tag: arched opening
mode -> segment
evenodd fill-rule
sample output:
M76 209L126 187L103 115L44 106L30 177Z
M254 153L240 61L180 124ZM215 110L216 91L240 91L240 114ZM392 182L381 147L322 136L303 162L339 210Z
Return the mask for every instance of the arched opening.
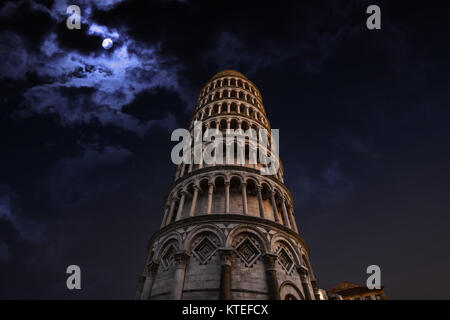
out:
M212 198L212 204L211 209L212 207L211 213L214 214L221 214L225 212L225 201L224 196L225 192L224 185L224 181L225 181L223 176L219 176L215 178L214 183L215 186Z
M179 209L181 196L182 196L181 191L181 189L175 193L175 204L171 221L169 222L175 222L177 217L177 214Z
M227 113L228 111L228 106L224 101L221 106L221 113Z
M199 183L199 195L197 201L197 215L203 215L207 213L208 195L209 186L208 182L209 182L207 178L203 178Z
M220 122L220 130L223 132L225 132L227 128L227 123L226 119L221 119Z
M189 218L191 208L192 204L193 197L194 191L194 185L195 184L191 183L186 187L185 196L185 200L182 212L181 219Z
M242 200L241 182L240 178L237 176L233 176L230 180L230 213L233 214L243 214L243 204ZM236 201L232 201L233 198Z
M213 108L213 114L218 114L219 112L219 107L216 103Z
M279 190L275 189L275 196L274 194L275 200L276 208L278 219L279 222L286 226L288 225L286 221L284 220L282 212L282 201L283 201L280 193Z
M246 190L247 188L247 197L248 215L258 217L260 216L259 209L259 205L257 195L258 192L257 187L257 181L252 178L248 178L247 181Z
M271 191L272 193L270 186L266 183L262 183L262 190L261 190L263 206L264 214L265 218L274 221L273 209L271 201Z
M241 126L242 130L246 131L247 130L251 127L250 126L248 122L244 120L243 122L242 120Z
M236 113L237 111L237 104L234 102L232 102L230 106L230 112L232 113Z
M230 122L230 129L235 130L239 129L238 128L238 120L236 119L232 119Z

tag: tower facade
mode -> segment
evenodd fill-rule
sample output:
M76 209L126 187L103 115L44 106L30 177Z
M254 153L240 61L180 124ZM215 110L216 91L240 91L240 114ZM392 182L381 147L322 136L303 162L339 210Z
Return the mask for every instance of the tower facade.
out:
M308 246L299 233L294 215L294 204L291 192L284 184L282 163L277 156L278 169L270 175L260 173L265 165L251 152L255 147L249 139L231 142L235 163L206 162L204 155L210 142L201 139L211 130L222 133L239 129L252 133L265 129L270 134L270 125L267 118L261 95L255 85L242 74L232 70L225 70L214 75L201 90L189 129L194 142L200 140L199 148L191 149L200 159L199 163L181 163L176 167L175 180L167 193L161 227L149 240L147 261L143 273L139 278L136 299L283 299L312 300L318 297L317 282L310 263ZM201 120L201 136L196 135L194 129ZM237 161L240 147L243 153L243 161ZM271 154L270 144L265 153Z

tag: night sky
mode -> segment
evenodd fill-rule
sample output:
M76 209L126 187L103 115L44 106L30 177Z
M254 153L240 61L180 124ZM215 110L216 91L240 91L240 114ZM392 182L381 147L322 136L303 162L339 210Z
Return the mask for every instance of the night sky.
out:
M221 1L45 1L1 2L0 13L0 298L132 299L145 263L147 240L160 227L165 194L173 180L175 168L170 159L172 130L188 126L200 88L217 72L229 68L242 72L259 88L272 128L280 129L280 153L285 169L285 182L294 195L298 227L311 249L311 261L321 288L329 288L343 281L365 284L367 266L374 264L381 266L381 280L390 299L450 299L450 190L449 9L432 2L396 1L309 1L305 2ZM73 263L82 269L82 291L66 289L66 268ZM366 9L371 3L381 6L382 30L366 29ZM73 3L81 8L82 30L68 30L66 8ZM102 39L109 37L115 42L110 50L102 48Z

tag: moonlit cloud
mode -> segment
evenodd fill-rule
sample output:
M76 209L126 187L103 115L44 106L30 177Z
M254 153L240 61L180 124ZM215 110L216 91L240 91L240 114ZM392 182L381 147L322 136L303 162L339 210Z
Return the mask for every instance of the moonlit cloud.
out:
M122 107L132 102L136 95L144 91L162 88L181 96L185 95L179 84L176 66L165 66L165 59L157 54L159 44L149 45L136 41L123 32L100 25L89 19L93 8L108 10L121 1L108 1L100 3L93 1L83 1L79 4L83 9L82 16L85 23L89 25L87 34L118 39L110 51L105 50L85 54L61 48L55 30L50 32L36 51L27 51L20 45L22 41L19 35L12 33L0 33L3 40L0 44L0 52L6 57L0 61L1 78L8 78L22 80L26 78L27 73L34 72L40 77L46 79L46 83L33 86L25 90L23 102L27 108L23 115L35 112L57 112L65 125L80 122L89 121L93 118L98 118L101 122L116 125L128 130L144 133L153 124L167 119L155 119L144 124L131 116L121 112ZM67 18L65 11L61 16L61 11L68 3L56 1L53 11L34 3L35 9L50 12L57 22ZM9 5L2 11L7 12L14 10L13 5ZM149 105L149 109L158 107Z

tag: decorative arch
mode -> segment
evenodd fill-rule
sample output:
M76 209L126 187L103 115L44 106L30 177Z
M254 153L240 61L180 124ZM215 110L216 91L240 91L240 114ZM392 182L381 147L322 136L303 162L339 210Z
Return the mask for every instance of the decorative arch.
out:
M280 245L284 245L290 252L293 256L295 260L294 261L295 265L300 266L301 264L301 260L299 254L297 250L295 250L296 246L296 244L294 243L288 238L281 234L277 234L271 239L270 246L272 252L277 252L279 244Z
M210 260L217 252L219 248L224 246L226 239L224 234L220 229L213 225L197 226L193 231L191 231L185 241L184 245L184 249L201 264L207 264Z
M228 176L226 174L222 173L216 173L211 177L210 182L211 182L215 185L216 184L216 180L220 178L221 178L225 181L229 180L228 179Z
M245 178L245 182L247 183L251 181L255 183L256 186L260 186L260 183L256 176L250 175L246 175Z
M233 242L236 238L238 236L243 233L251 234L252 235L257 238L262 246L264 254L268 252L269 252L269 244L265 238L261 231L256 228L249 226L237 226L228 234L226 242L226 247L232 247L233 243Z
M283 300L305 300L304 296L298 287L291 281L284 281L280 286L280 298Z
M181 235L175 232L173 232L168 235L164 239L158 247L155 256L155 260L160 262L161 265L164 271L170 268L174 262L175 254L182 246L182 242Z

